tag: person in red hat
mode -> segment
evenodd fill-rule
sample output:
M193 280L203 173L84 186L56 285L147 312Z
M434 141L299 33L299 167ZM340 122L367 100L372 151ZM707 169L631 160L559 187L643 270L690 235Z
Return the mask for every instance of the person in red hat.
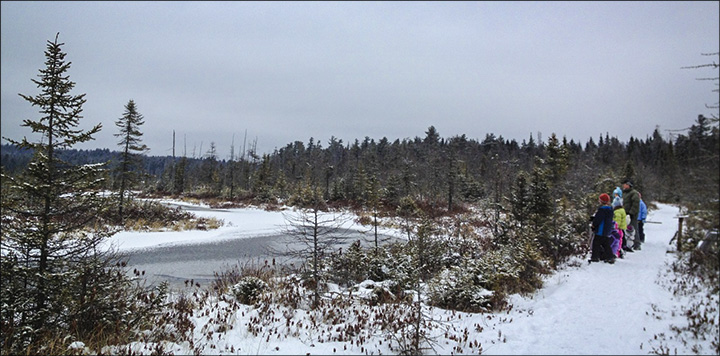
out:
M591 250L591 257L590 262L598 262L601 260L611 264L615 262L615 257L612 252L610 243L611 239L610 235L614 227L613 224L614 211L610 204L611 200L610 196L605 193L599 195L600 206L598 208L592 220L592 228L595 235L593 239Z

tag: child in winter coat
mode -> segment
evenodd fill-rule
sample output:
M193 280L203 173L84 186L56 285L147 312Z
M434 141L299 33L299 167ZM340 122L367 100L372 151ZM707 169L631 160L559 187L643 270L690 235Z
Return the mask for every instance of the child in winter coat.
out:
M614 210L613 220L616 224L616 228L620 231L619 235L620 235L622 250L626 250L627 242L625 238L625 234L627 227L627 215L625 211L622 203L622 199L617 199L613 201L612 206ZM618 252L615 254L619 257L624 258L624 252Z
M613 200L612 205L613 207L619 202L620 205L623 205L622 194L622 190L620 187L616 187L614 191L613 192Z
M611 233L611 248L613 255L617 257L624 258L623 251L621 247L623 239L623 232L618 226L617 222L613 221L613 230Z
M613 210L610 204L610 196L605 193L599 195L599 199L600 205L592 219L592 228L594 235L592 246L590 262L597 262L601 260L610 263L615 263L615 257L612 252L610 244L610 235L613 229Z

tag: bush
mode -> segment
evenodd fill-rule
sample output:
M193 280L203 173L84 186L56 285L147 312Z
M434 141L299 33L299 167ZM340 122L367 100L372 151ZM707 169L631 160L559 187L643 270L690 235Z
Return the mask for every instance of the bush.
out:
M369 273L371 269L369 251L362 248L359 240L350 245L344 253L340 252L331 254L328 264L330 280L346 287L370 278Z
M471 261L467 261L463 266L455 266L445 269L434 278L429 284L429 299L430 304L438 307L468 312L476 312L487 311L491 309L493 304L492 299L495 293L483 287L481 281L480 269Z
M157 319L164 307L167 294L167 284L162 284L158 287L151 289L139 284L127 275L124 261L113 264L114 260L105 256L96 256L80 263L69 265L63 274L64 278L55 291L61 296L56 299L60 307L58 312L46 313L48 321L42 329L36 329L29 323L34 316L31 310L21 308L32 300L24 287L24 278L22 265L18 263L17 255L11 253L1 257L2 287L0 293L0 303L2 311L0 354L70 354L80 351L84 352L85 348L67 348L71 345L79 346L81 342L92 349L99 350L105 345L127 343L137 338L137 329L158 325ZM138 277L140 272L136 270L134 277Z
M256 302L262 294L264 292L268 290L268 284L259 278L252 276L247 276L242 278L239 282L231 287L231 291L232 293L240 303L247 304L252 304Z

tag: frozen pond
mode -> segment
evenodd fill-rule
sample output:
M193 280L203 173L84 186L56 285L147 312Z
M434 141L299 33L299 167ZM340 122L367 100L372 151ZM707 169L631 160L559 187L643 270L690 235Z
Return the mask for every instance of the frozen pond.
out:
M214 272L224 272L235 266L242 266L252 263L264 263L264 259L273 260L266 248L283 237L275 235L204 243L164 246L135 250L127 252L129 268L133 269L144 270L146 278L150 284L156 284L164 280L169 281L173 287L183 285L185 280L192 279L204 286L214 279Z
M144 233L121 233L117 243L133 243L133 240L160 241L156 244L138 244L122 250L127 257L129 273L136 269L144 272L149 285L156 285L162 281L168 281L173 288L183 287L185 281L191 279L206 288L214 278L215 272L222 273L234 267L253 266L261 266L267 261L282 265L299 264L297 260L287 256L278 255L277 251L295 250L303 247L297 241L285 235L283 227L277 222L284 221L278 212L248 211L244 209L215 210L203 207L186 207L199 216L216 216L224 220L226 224L219 229L210 231L160 232ZM340 242L333 248L345 248L359 239L363 246L371 246L373 235L361 233L364 227L355 226L339 232ZM379 235L380 240L387 241L397 238L385 233Z

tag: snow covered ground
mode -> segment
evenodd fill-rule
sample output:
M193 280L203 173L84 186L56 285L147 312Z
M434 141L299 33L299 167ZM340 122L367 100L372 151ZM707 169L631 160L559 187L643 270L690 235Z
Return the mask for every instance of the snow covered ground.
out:
M223 226L218 229L203 231L136 232L123 231L116 234L105 243L115 246L121 251L129 251L139 249L144 249L183 244L195 244L210 243L227 240L276 235L286 227L286 221L283 214L292 213L292 208L285 208L280 211L268 211L258 208L211 209L207 206L194 205L179 201L160 200L165 203L184 207L199 217L216 218L224 222ZM403 233L391 229L381 228L378 233L382 234L402 237ZM344 227L352 229L367 230L367 228L355 224L351 219Z
M225 226L213 230L201 231L135 232L124 231L114 235L107 243L116 247L121 251L127 251L131 250L183 244L192 244L209 243L224 240L240 238L255 237L274 234L283 226L285 221L281 211L270 212L257 208L233 209L211 209L206 206L198 206L178 201L162 201L174 205L183 206L199 217L213 217L223 221Z
M601 263L588 264L585 259L578 259L545 280L545 286L531 297L511 296L510 303L514 306L510 311L492 314L468 314L435 309L428 311L440 326L433 329L435 345L428 353L449 354L527 355L532 354L557 355L635 355L662 353L677 354L716 354L713 340L698 340L685 333L679 335L672 330L688 326L683 308L694 303L701 294L677 295L669 289L670 280L669 265L676 257L670 242L677 227L677 207L659 204L657 210L651 210L648 219L661 224L646 224L646 241L641 251L629 254L612 265ZM271 330L284 330L285 321L275 326L268 326L258 336L248 331L258 313L249 306L243 306L228 320L234 327L215 331L211 337L191 347L188 343L164 345L167 351L179 354L255 354L272 355L392 354L385 336L368 331L363 344L327 340L323 333L301 328L295 337ZM249 237L277 232L284 223L283 213L249 209L229 209L225 211L194 210L199 216L212 216L225 220L225 226L216 230L203 232L119 233L111 242L123 250L174 244L204 243L222 239ZM210 315L197 312L193 318L198 339L203 338L212 324ZM308 325L312 314L299 309L291 312L294 321ZM717 333L719 297L713 296L714 309L711 313L711 330ZM137 353L151 353L149 345L138 343L130 346Z
M544 288L531 298L513 297L513 322L499 326L508 342L496 343L485 348L485 354L588 354L635 355L652 353L664 344L671 353L687 354L692 352L679 339L669 340L671 325L680 326L688 322L682 317L681 307L689 304L688 298L675 296L663 286L668 274L668 265L675 257L675 253L667 253L668 249L674 249L669 244L677 228L677 208L667 205L659 205L659 209L650 212L648 219L663 224L646 224L646 241L641 251L628 254L613 265L602 263L587 264L565 269L547 280ZM712 354L709 342L701 354ZM716 311L715 326L718 322L718 316Z

